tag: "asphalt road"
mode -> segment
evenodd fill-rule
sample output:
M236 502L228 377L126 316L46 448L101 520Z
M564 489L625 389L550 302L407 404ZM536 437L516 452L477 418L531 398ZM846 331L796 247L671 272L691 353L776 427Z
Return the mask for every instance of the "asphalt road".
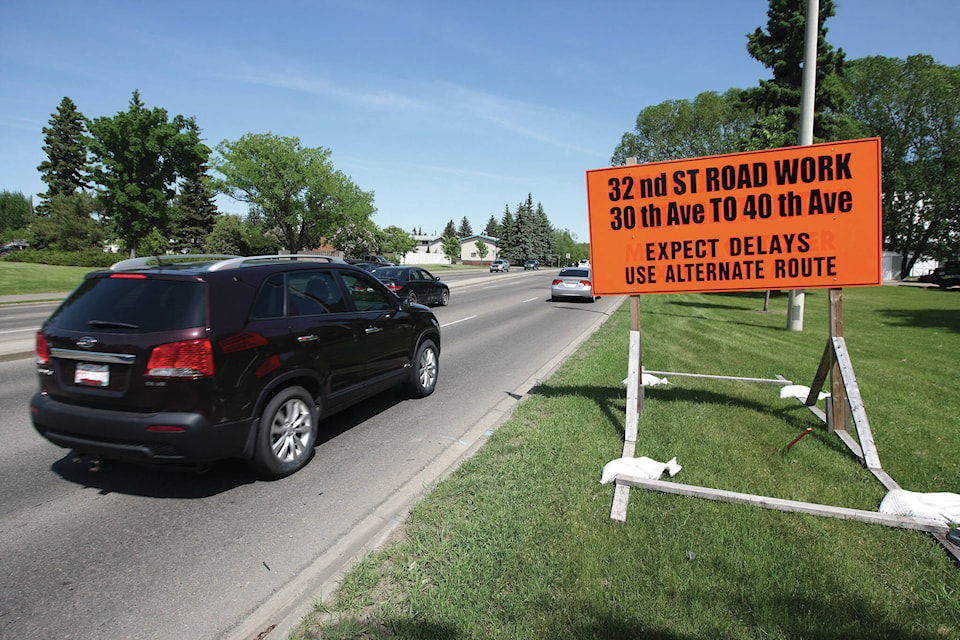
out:
M530 388L545 377L616 308L620 298L604 298L595 302L549 302L549 283L556 270L451 277L451 305L434 309L443 328L440 379L435 394L423 400L409 400L398 390L326 420L314 460L301 472L279 481L260 481L239 462L225 461L204 475L149 470L116 464L95 472L68 459L67 452L41 439L30 426L27 404L36 384L33 361L23 356L0 363L0 556L0 639L226 638L250 640L274 626L267 638L284 638L316 598L326 596L345 567L380 543L400 524L412 502L480 446ZM42 319L12 320L24 312L0 306L0 342L34 331Z

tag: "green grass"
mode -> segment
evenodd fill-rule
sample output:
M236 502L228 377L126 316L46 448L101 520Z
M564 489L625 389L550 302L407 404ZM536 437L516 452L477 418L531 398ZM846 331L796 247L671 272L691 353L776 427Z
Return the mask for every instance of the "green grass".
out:
M43 265L0 260L0 295L36 293L67 292L72 291L82 280L84 275L94 269L86 267Z
M554 376L536 389L482 449L413 508L400 537L349 571L332 600L318 605L292 638L566 639L819 638L960 638L960 569L930 536L917 532L633 489L625 525L609 522L613 486L598 483L602 466L622 453L630 305L625 304ZM875 511L886 491L796 399L781 400L777 386L673 377L669 386L646 388L646 407L640 419L637 453L664 461L676 455L683 468L677 482ZM960 492L960 397L954 388L960 368L960 293L901 287L844 290L845 335L883 468L910 490ZM804 332L785 332L786 296L773 298L770 313L761 313L761 294L694 294L642 297L643 364L647 369L771 378L779 373L799 384L810 385L827 340L826 291L807 291ZM809 426L815 430L787 452L784 447Z

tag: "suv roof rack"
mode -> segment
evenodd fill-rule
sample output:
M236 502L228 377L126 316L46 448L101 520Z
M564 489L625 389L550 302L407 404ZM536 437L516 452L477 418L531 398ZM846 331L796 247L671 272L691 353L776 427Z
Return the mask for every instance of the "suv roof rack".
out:
M174 254L176 255L152 256L138 257L120 261L111 266L109 270L116 271L126 271L154 267L162 267L166 265L182 265L186 263L201 262L206 262L214 260L225 260L239 257L235 255L215 254Z
M159 268L176 266L181 267L193 265L202 262L208 262L212 263L203 267L209 271L217 271L238 268L251 264L259 264L284 261L290 262L315 260L330 263L344 263L342 259L336 257L307 254L268 255L252 256L242 256L219 254L178 254L176 255L138 257L125 260L116 263L109 268L113 271L128 271L149 268Z
M283 255L268 255L241 257L235 257L218 262L209 267L209 271L218 271L228 269L239 268L249 264L257 264L286 261L290 262L315 260L330 263L346 263L343 259L337 257L308 254L287 254Z

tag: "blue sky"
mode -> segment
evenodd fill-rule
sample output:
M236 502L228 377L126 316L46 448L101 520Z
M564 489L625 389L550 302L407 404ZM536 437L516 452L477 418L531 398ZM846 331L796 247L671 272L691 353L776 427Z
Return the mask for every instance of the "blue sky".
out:
M767 0L500 1L364 0L185 2L2 0L0 7L0 189L33 195L45 190L36 168L44 159L42 130L65 95L88 117L112 116L125 109L135 88L147 106L195 117L209 146L256 132L298 137L304 146L330 148L333 163L363 189L375 192L376 224L440 233L448 220L467 217L476 231L532 194L556 227L568 229L582 241L589 240L584 172L608 166L613 151L642 108L671 99L691 99L703 91L750 87L772 74L746 54L746 34L766 25ZM960 2L949 0L836 0L838 14L827 22L829 42L854 58L877 54L901 58L922 52L947 65L960 65ZM218 202L222 211L243 214L245 206L222 197Z

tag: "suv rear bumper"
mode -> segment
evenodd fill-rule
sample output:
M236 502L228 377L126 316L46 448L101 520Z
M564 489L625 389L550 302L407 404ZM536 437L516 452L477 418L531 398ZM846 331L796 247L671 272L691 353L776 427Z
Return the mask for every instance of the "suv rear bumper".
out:
M202 414L189 412L167 412L145 413L97 409L69 404L58 401L45 394L37 393L30 399L31 416L34 427L44 438L60 446L111 459L150 464L208 462L219 459L248 457L248 444L251 431L251 420L213 425ZM158 426L173 430L148 430Z

